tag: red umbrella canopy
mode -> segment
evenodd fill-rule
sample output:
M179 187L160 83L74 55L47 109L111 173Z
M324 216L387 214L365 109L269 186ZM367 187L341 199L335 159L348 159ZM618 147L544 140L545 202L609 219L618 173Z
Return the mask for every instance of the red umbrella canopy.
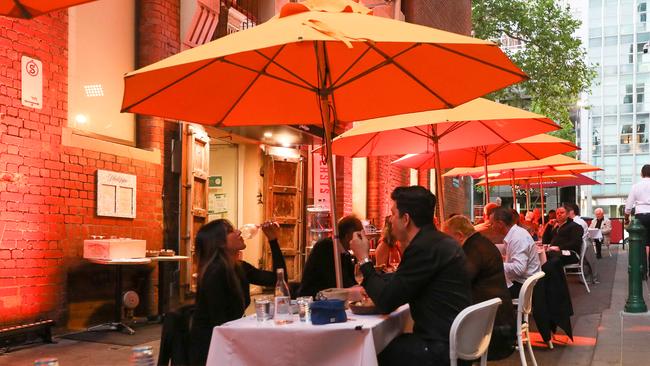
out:
M77 5L90 2L96 0L0 0L0 15L17 18L31 19L32 18L46 13L63 9Z

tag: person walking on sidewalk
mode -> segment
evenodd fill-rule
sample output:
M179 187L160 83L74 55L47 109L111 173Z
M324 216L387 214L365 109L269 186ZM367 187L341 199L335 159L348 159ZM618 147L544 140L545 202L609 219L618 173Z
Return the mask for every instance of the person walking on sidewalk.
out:
M596 246L596 253L597 259L602 259L602 254L601 250L603 244L609 248L611 237L612 225L610 219L604 216L604 209L600 208L596 208L594 212L595 218L588 227L591 229L600 229L602 234L602 239L594 239Z
M650 246L650 164L645 164L641 170L641 180L632 186L625 205L625 217L624 222L626 226L630 224L629 216L634 208L635 212L635 218L646 228L646 233L645 242L646 246ZM648 267L648 262L650 259L650 255L646 260L646 270Z

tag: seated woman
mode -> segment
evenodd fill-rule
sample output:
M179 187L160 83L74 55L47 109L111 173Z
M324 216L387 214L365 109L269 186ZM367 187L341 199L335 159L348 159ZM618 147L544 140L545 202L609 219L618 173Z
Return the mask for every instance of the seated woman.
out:
M235 319L242 317L250 302L249 284L253 284L265 286L273 286L277 280L275 272L259 270L252 265L239 259L239 254L246 246L239 230L235 230L231 223L224 219L218 219L203 225L196 235L195 246L198 262L198 284L196 298L196 307L190 332L190 365L205 365L208 354L212 332L214 327ZM270 244L274 271L280 268L284 269L286 275L286 266L277 239L279 227L276 223L266 222L261 227Z
M393 269L396 269L401 261L401 249L399 243L392 234L392 228L390 222L390 216L387 216L382 231L382 236L375 252L376 260L375 266Z

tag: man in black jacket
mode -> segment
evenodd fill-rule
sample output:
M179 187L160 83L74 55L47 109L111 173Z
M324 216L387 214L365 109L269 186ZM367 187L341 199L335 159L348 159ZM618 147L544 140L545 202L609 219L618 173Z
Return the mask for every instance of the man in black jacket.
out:
M318 241L313 247L305 264L301 283L296 296L314 296L320 291L328 288L332 288L336 287L336 281L334 269L333 250L333 242L331 238L326 238ZM354 265L353 258L348 251L350 248L349 244L354 232L364 230L361 222L356 216L350 215L340 219L337 226L341 246L340 250L343 287L349 287L357 285L354 274Z
M574 254L567 255L560 252L564 250L569 250L573 251L579 255L582 249L583 233L583 228L568 217L565 207L558 207L556 211L556 222L550 221L543 235L543 243L547 243L551 245L549 248L549 257L556 256L560 256L564 265L578 263L580 258Z
M377 273L368 257L369 247L367 238L360 232L356 233L350 245L361 266L361 270L364 276L363 287L380 311L387 313L404 304L409 303L414 325L413 333L401 335L392 341L378 356L380 365L449 365L449 334L451 326L458 313L471 304L470 286L465 269L465 256L462 250L453 239L437 230L433 224L433 217L436 201L435 196L428 190L420 186L398 187L391 193L391 222L394 235L401 244L404 251L402 260L396 272L391 276L382 276Z

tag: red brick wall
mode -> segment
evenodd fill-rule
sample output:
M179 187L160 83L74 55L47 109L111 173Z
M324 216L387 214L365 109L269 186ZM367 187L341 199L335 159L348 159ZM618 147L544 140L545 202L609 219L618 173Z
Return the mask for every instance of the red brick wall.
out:
M398 158L398 156L386 156L384 157L372 157L368 158L368 177L367 200L367 219L371 220L377 227L383 227L384 217L390 214L390 195L396 186L400 186L409 185L410 178L408 169L391 165L390 162Z
M469 35L472 29L471 20L471 0L456 0L452 1L446 0L402 0L402 11L404 14L407 22L419 24L444 30L462 34Z
M91 235L99 235L145 239L149 248L160 248L162 243L163 216L161 195L163 182L163 165L62 145L63 128L67 125L67 63L68 18L65 10L28 21L0 17L0 326L27 322L42 318L65 320L69 303L76 300L91 300L91 290L87 298L70 284L72 278L82 278L81 289L108 288L107 295L97 300L112 301L112 283L100 283L90 274L108 271L82 261L83 241ZM139 14L145 21L140 24L139 44L148 46L139 53L140 64L150 63L178 51L179 27L179 0L139 1ZM137 210L135 219L120 219L95 216L96 169L103 169L137 175ZM37 110L23 107L20 102L20 59L23 54L43 61L43 109ZM162 121L157 120L150 124L139 123L138 142L143 148L161 148L163 138Z

